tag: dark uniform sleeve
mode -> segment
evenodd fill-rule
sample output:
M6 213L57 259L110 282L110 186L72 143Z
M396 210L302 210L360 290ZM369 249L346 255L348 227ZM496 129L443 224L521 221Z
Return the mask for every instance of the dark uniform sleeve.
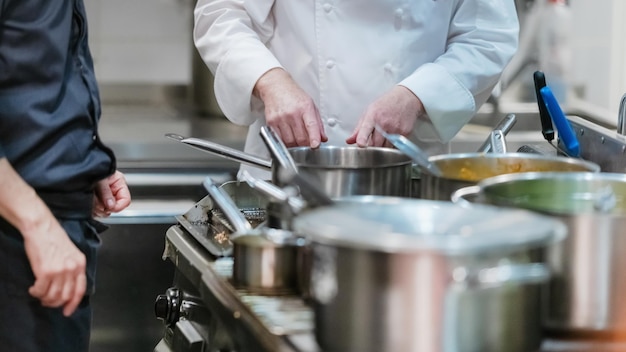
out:
M0 144L0 159L4 158L5 157L6 157L4 150L1 143Z

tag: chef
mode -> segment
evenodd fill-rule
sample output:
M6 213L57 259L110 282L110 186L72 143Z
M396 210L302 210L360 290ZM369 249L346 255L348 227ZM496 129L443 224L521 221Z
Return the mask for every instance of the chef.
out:
M215 96L222 111L232 123L249 126L244 152L269 158L269 154L259 134L261 125L269 125L288 147L301 146L318 147L323 143L332 145L387 146L387 141L374 129L377 124L388 132L407 136L431 155L447 152L446 144L473 116L489 96L517 48L519 25L513 0L270 0L199 0L195 8L194 42L201 56L215 77ZM268 171L250 168L252 175L269 179Z

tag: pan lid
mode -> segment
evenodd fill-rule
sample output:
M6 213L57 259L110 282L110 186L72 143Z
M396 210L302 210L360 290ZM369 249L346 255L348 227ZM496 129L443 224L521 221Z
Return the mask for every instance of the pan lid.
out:
M528 211L484 205L473 205L467 208L450 202L377 196L354 196L338 201L336 205L314 209L301 214L293 220L294 231L307 237L311 242L336 246L392 253L397 252L414 252L428 250L437 251L444 254L457 255L496 251L511 252L521 248L538 247L563 239L566 233L566 227L558 220Z

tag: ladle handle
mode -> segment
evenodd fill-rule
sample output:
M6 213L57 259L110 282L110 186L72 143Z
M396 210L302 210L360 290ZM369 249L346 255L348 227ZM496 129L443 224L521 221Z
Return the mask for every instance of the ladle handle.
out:
M252 226L241 212L237 206L227 194L225 191L216 186L210 177L208 177L204 180L203 185L215 203L222 211L228 220L235 229L237 233L245 233L252 230Z

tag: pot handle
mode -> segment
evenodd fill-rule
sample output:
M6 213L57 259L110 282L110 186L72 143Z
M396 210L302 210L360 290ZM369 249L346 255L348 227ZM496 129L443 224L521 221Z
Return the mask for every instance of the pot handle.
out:
M217 155L238 162L264 169L271 170L272 166L272 161L270 160L263 159L251 154L206 140L197 138L186 137L172 133L167 133L165 136L197 149Z
M458 189L452 193L451 197L451 201L456 204L466 207L471 207L472 203L465 198L468 196L477 195L480 191L480 186L469 186Z
M476 289L484 289L501 287L508 284L535 284L547 282L551 275L549 268L545 264L539 263L531 263L527 264L512 264L504 265L488 268L483 268L476 270L469 270L464 267L455 268L452 273L452 279L454 283L465 289L471 290Z

